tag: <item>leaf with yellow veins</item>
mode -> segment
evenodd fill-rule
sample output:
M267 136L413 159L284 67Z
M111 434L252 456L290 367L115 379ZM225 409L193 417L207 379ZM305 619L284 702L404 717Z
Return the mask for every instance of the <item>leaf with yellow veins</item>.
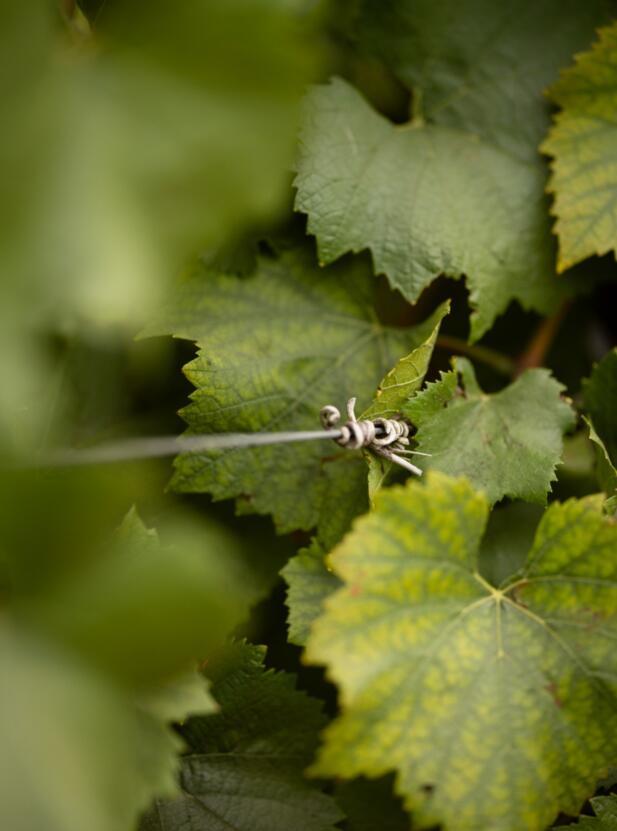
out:
M420 451L431 454L428 458L418 457L417 463L420 467L436 469L451 475L464 475L477 487L483 489L492 504L505 496L544 503L562 453L564 432L574 426L574 414L568 403L561 398L562 386L544 369L529 369L509 386L492 395L485 394L478 385L471 363L462 357L454 360L454 371L443 373L440 380L428 386L405 406L404 413L418 429L415 437Z
M495 589L479 572L477 559L488 516L488 500L465 480L430 471L425 485L415 480L377 494L375 510L362 518L329 557L329 564L345 584L325 602L325 613L313 624L306 652L307 662L325 664L340 693L343 714L326 729L324 744L311 772L317 776L374 777L396 770L396 788L420 829L440 823L450 831L542 831L560 811L575 815L617 752L617 525L602 515L600 497L551 505L541 520L522 569Z
M562 271L594 254L602 255L617 248L617 21L601 31L592 49L579 55L575 65L563 72L561 78L550 90L550 96L563 110L555 117L555 123L542 147L543 151L553 157L549 188L555 195L553 212L557 219L555 229L559 239L558 271Z

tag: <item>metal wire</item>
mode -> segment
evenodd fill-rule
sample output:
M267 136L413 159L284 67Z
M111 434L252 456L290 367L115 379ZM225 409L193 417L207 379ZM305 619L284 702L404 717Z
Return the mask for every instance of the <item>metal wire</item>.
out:
M182 453L195 453L236 448L259 446L326 439L338 439L342 434L342 430L294 431L263 433L241 433L201 434L185 436L161 436L120 440L88 448L69 448L52 451L40 457L36 462L36 466L69 466L116 462L170 456Z
M417 475L422 475L422 470L403 457L405 455L427 455L408 449L410 425L402 419L386 419L382 418L358 420L355 415L356 398L351 398L347 404L348 420L339 428L334 428L341 418L339 410L330 404L321 409L320 418L324 429L319 431L289 431L266 433L231 433L172 436L126 439L88 448L68 448L52 451L34 460L31 467L54 467L99 464L168 456L184 453L196 453L237 448L262 446L327 439L333 440L342 447L353 450L363 448L376 455L400 466Z

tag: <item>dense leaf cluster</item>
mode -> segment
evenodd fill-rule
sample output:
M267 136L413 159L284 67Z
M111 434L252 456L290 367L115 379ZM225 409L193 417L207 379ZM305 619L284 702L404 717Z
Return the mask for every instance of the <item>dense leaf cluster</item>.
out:
M165 2L38 0L3 5L0 16L7 124L1 136L0 414L0 828L7 831L405 831L544 831L549 828L617 829L617 292L617 3L613 0L454 0ZM317 430L323 405L344 409L353 397L359 419L404 419L419 478L366 449L350 450L328 440L179 453L172 462L118 457L113 465L80 464L80 448L126 437Z

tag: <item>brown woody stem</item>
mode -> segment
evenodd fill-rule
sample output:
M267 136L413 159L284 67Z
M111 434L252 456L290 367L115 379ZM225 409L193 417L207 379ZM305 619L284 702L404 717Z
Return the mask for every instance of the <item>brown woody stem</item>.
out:
M542 320L524 350L516 361L515 377L519 375L527 369L544 365L546 356L563 321L571 305L571 300L563 302L557 311L552 315Z
M448 335L439 335L436 342L436 347L465 355L477 361L489 366L500 374L511 378L515 373L517 368L517 364L507 356L497 351L487 347L469 344L464 339Z

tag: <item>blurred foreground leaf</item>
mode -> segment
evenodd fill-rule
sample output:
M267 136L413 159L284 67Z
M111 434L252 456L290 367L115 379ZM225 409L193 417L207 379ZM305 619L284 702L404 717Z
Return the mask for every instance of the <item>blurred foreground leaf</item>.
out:
M172 531L173 545L161 544L155 531L147 531L134 510L126 518L110 546L90 565L74 572L20 612L51 636L116 676L142 685L179 672L205 656L221 642L228 631L246 615L250 602L256 599L255 589L242 565L241 554L233 536L214 526L183 520Z
M0 827L11 831L129 831L156 794L173 793L175 788L176 755L181 743L163 724L139 708L106 678L52 646L45 639L39 640L4 623L0 632L0 741L2 748L0 767Z
M17 831L83 831L128 831L155 796L171 795L176 789L177 756L183 742L168 728L168 722L216 710L205 679L191 671L198 661L218 649L232 627L243 617L262 586L242 557L243 551L230 533L179 514L164 524L164 540L147 530L133 509L110 542L82 540L82 559L72 552L28 591L24 579L37 561L34 557L22 573L13 565L23 547L9 551L4 589L10 602L0 632L0 661L3 680L0 693L0 742L4 748L0 792L0 827ZM28 543L28 537L2 535L2 546ZM58 539L58 553L76 542L69 534ZM44 558L45 537L39 539ZM5 517L2 531L10 531ZM61 521L54 530L64 531Z

